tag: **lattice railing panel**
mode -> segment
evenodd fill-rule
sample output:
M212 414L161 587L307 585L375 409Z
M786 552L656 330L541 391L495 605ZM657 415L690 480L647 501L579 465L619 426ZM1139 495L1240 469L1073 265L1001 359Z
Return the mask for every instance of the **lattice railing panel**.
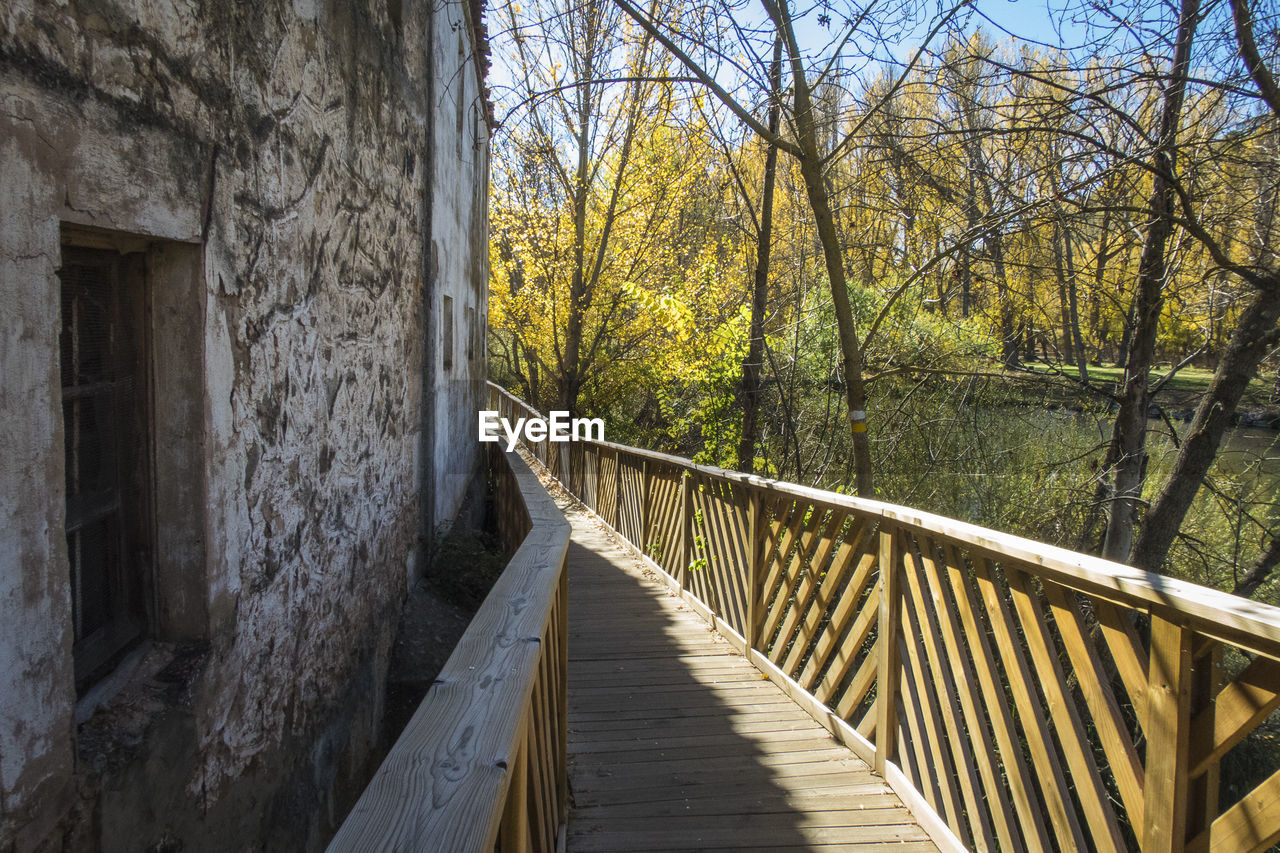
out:
M703 599L711 609L740 634L745 635L748 613L746 578L739 568L747 563L747 507L743 490L724 480L695 476L690 484L690 495L692 499L694 532L694 559L698 567L691 581L705 592Z
M685 568L681 563L683 559L683 512L681 504L681 483L684 472L671 466L651 463L647 506L648 528L640 544L641 550L672 577L679 577Z
M922 814L973 850L1261 851L1280 841L1280 610L1175 580L924 513L709 467L647 451L593 442L559 454L569 488L664 570L678 590L735 640L760 668L809 705L817 718L927 805Z
M644 505L646 498L645 485L644 462L629 457L623 457L620 464L620 474L619 505L617 529L629 542L646 543L643 527L644 521Z

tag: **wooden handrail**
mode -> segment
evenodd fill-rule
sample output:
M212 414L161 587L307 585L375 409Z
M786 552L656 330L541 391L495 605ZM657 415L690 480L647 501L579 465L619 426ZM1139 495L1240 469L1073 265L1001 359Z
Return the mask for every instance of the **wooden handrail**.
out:
M1280 609L1171 578L909 508L785 483L609 442L540 442L529 448L560 481L637 549L682 597L788 693L881 773L945 847L988 850L1264 850L1280 839L1280 773L1274 765L1257 777L1220 779L1223 758L1280 707ZM489 404L507 418L540 416L523 402L491 383ZM1220 803L1222 790L1249 791L1233 803Z
M329 845L328 851L495 851L554 851L567 815L567 550L570 526L520 456L496 452L490 454L495 483L495 507L500 539L517 548L411 720Z

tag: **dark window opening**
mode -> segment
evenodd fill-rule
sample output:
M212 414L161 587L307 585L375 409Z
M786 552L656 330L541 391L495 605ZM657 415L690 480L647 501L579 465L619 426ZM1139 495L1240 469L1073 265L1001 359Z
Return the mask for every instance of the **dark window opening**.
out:
M469 366L474 370L480 357L480 351L478 330L476 322L476 311L472 306L464 309L467 340L467 354Z
M454 336L453 298L444 294L442 301L443 338L442 343L442 365L444 370L451 370L453 366Z
M111 668L142 635L146 619L143 605L149 562L146 387L144 324L145 301L140 256L64 247L60 276L62 317L60 344L66 483L66 529L74 637L73 649L77 692L81 692Z
M459 34L457 44L458 63L457 78L456 122L455 139L457 156L461 157L464 144L465 95L466 91L465 81L466 73L466 55L462 36Z
M488 131L486 125L486 120L483 112L478 106L472 105L472 144L474 149L478 150L483 148L486 140Z

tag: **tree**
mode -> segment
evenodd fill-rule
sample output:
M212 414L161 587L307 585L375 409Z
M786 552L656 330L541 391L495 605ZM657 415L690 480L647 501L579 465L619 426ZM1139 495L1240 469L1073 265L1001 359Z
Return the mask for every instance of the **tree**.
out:
M1252 175L1255 186L1251 234L1245 260L1234 260L1229 251L1200 220L1186 192L1178 198L1184 220L1222 266L1250 284L1253 291L1218 364L1211 385L1198 406L1188 434L1182 442L1173 472L1150 509L1129 560L1136 566L1154 571L1160 568L1197 491L1203 483L1243 395L1266 355L1280 343L1280 269L1274 244L1278 195L1275 159L1267 155L1267 142L1274 143L1280 118L1280 92L1270 70L1260 57L1254 35L1254 16L1245 0L1231 0L1237 51L1266 111L1253 122L1260 132L1253 140L1240 140L1262 154ZM1276 562L1275 534L1271 546L1251 575L1269 572ZM1237 589L1246 592L1255 591L1260 581Z
M1145 440L1150 397L1149 382L1167 278L1167 245L1174 229L1175 187L1179 132L1191 60L1191 51L1199 13L1199 0L1181 0L1173 57L1164 90L1163 101L1152 159L1152 183L1145 237L1135 289L1132 335L1126 361L1126 371L1112 438L1113 455L1112 494L1103 554L1111 559L1126 560L1129 554L1146 465Z
M796 158L823 254L837 325L858 494L873 496L873 472L866 413L867 400L864 373L864 344L855 325L840 235L834 211L828 173L829 164L857 133L874 110L864 115L860 123L827 151L819 146L822 135L813 95L815 80L811 79L798 44L787 0L761 0L775 37L785 48L792 98L790 137L785 137L762 124L709 73L654 22L627 0L613 0L630 18L661 44L718 98L729 110L768 143ZM925 44L941 30L958 10L968 4L965 0L940 19L926 39ZM869 8L845 25L851 37L867 14ZM915 65L915 58L907 66L903 76ZM823 71L815 78L819 82L828 71ZM916 52L917 60L924 48Z

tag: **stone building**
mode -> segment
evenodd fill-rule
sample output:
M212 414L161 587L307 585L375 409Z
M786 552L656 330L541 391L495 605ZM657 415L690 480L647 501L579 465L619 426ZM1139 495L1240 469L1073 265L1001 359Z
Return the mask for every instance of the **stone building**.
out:
M317 849L363 783L379 723L388 651L405 591L423 570L425 542L458 513L479 471L473 423L485 372L488 131L479 4L417 0L0 0L0 673L0 851Z

